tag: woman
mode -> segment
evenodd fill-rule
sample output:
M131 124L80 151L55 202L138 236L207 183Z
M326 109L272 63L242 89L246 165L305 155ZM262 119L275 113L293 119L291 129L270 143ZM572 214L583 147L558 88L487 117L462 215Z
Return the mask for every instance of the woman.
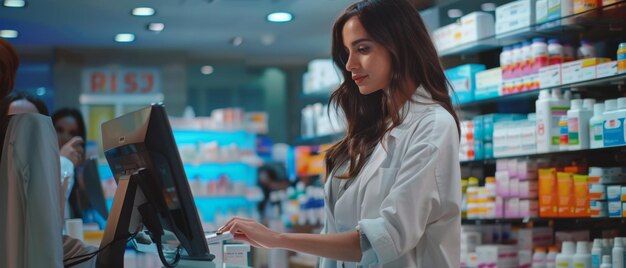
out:
M325 206L326 220L322 234L298 234L276 233L249 219L233 218L218 231L235 233L235 238L259 247L278 248L304 252L321 256L321 267L383 266L388 267L459 267L460 263L461 192L458 156L459 134L458 120L454 112L447 89L447 83L435 49L418 12L406 0L364 0L348 7L334 24L332 53L335 64L343 69L344 82L331 96L331 101L344 111L348 123L347 134L326 153L326 161L328 179L325 185L326 198Z

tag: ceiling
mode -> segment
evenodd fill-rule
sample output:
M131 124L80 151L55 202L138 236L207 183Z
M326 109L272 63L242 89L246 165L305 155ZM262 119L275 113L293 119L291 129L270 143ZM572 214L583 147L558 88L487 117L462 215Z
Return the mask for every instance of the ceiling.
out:
M23 51L49 50L56 47L71 48L121 48L179 50L198 57L241 58L251 61L264 62L274 62L289 59L294 60L308 60L318 57L328 57L330 52L330 31L335 18L354 0L152 0L27 0L27 8L8 8L0 5L0 29L13 29L19 31L19 37L10 41ZM279 24L267 22L265 16L273 11L287 11L294 14L294 20L289 23ZM147 5L156 9L156 15L151 17L137 17L130 15L131 8ZM132 43L114 43L114 35L124 32L134 33L137 39ZM145 30L149 22L165 22L165 30L158 34ZM229 43L236 35L244 38L243 44L237 48ZM427 0L415 0L421 8L433 1ZM262 38L274 39L273 43L269 45L261 43Z

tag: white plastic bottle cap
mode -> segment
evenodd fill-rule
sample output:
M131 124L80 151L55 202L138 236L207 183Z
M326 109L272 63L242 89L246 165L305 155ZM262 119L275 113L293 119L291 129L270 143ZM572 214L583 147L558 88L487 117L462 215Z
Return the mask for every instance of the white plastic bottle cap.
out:
M607 112L612 111L617 109L617 100L613 99L610 99L605 101L605 111Z
M583 100L579 99L572 99L571 102L571 110L577 110L581 109L583 102Z

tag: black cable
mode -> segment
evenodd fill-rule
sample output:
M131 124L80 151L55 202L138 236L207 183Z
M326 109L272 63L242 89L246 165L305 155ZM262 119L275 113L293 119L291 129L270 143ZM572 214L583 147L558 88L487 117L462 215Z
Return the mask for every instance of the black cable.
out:
M81 255L68 258L63 260L63 262L69 261L75 259L82 258L84 258L77 261L68 264L64 264L64 267L66 268L74 266L80 264L89 260L96 256L100 252L113 244L123 240L126 239L127 242L135 238L139 231L133 234L129 234L129 236L125 238L121 237L110 242L103 247L93 252Z
M176 254L172 263L169 263L165 257L163 251L162 243L159 240L159 243L156 243L158 254L161 261L164 267L168 268L172 268L175 267L178 263L180 259L180 246L177 247Z

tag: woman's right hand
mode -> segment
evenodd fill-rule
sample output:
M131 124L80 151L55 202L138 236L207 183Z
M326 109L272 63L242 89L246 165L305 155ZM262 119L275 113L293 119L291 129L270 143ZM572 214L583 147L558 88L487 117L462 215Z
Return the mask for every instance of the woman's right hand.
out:
M69 141L63 145L60 151L61 156L63 156L67 158L76 166L80 165L84 160L84 151L83 146L84 140L80 137L74 137Z

